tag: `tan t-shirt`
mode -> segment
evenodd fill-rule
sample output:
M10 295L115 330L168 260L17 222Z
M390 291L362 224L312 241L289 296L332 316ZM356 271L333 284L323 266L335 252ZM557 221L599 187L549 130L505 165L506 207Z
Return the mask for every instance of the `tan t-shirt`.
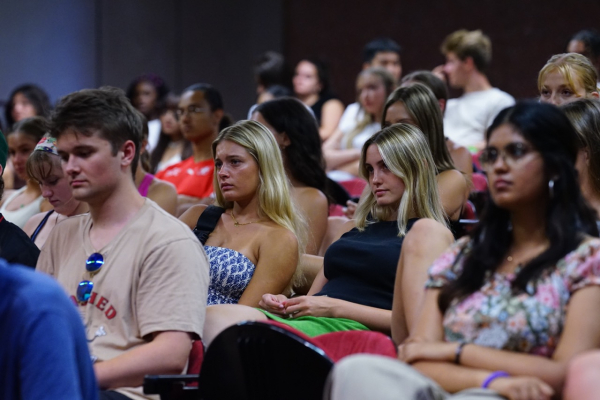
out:
M78 305L86 330L90 351L94 360L99 362L111 359L148 342L151 333L163 331L176 331L191 332L196 338L201 335L204 323L209 279L209 263L201 244L188 227L164 211L147 198L145 204L126 226L103 249L93 249L89 239L89 231L93 223L89 214L72 217L58 224L52 231L38 259L37 269L54 276L76 303L75 295L79 282L90 279L95 286L88 303ZM94 252L100 252L104 258L104 264L99 272L92 278L85 268L86 259ZM117 390L134 399L155 398L143 395L142 387Z

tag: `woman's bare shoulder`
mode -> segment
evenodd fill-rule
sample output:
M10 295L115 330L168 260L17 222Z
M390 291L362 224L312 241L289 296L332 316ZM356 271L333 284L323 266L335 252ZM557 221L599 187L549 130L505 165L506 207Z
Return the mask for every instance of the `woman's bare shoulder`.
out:
M461 192L467 189L469 184L468 179L463 173L456 169L451 169L442 172L438 174L437 178L438 184L442 185L444 189L453 188L453 189Z
M261 245L265 244L271 246L291 246L289 245L297 246L298 242L297 238L294 232L274 222L270 221L269 223L263 225L263 229L261 240Z
M296 196L296 201L300 203L307 204L316 204L314 203L320 204L324 202L327 203L327 198L325 194L321 191L313 187L307 187L303 187L295 188L294 192Z
M179 221L180 220L190 227L190 229L194 229L199 218L209 205L204 204L192 205L186 212L185 212L179 217Z
M31 236L37 227L41 222L48 212L40 212L40 213L33 215L26 223L23 228L23 231L29 236Z

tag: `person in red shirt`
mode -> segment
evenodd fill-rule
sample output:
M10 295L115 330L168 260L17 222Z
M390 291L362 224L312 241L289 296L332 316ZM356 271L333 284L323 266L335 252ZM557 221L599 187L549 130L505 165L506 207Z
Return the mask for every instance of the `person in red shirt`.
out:
M194 84L183 91L177 112L183 136L192 143L193 155L186 159L163 170L156 174L156 178L173 183L177 187L179 211L184 211L192 204L196 204L211 196L213 192L213 176L214 164L211 149L211 145L221 130L230 125L230 118L224 114L222 96L211 84Z

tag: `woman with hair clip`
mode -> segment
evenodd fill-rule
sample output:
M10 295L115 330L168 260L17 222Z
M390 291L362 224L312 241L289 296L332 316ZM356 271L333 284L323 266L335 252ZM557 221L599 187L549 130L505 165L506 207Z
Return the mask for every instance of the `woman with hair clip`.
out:
M286 176L279 148L271 132L260 123L253 121L240 121L220 133L212 145L215 165L214 184L216 197L215 206L195 205L179 218L193 229L205 247L210 264L210 279L208 305L221 304L241 304L256 307L265 292L281 292L288 288L295 274L299 256L303 252L304 232L303 220L298 215L289 196L289 182Z
M416 82L409 85L398 88L389 97L383 109L383 126L387 126L401 122L415 125L425 134L436 168L436 178L443 207L448 218L451 223L458 221L464 204L468 198L470 187L470 181L459 171L455 167L446 145L443 129L443 117L438 103L432 91L426 85Z
M261 123L271 131L281 151L286 174L292 185L292 197L302 212L309 228L309 235L306 250L306 254L317 254L327 226L328 208L328 201L325 195L327 181L321 151L321 143L315 119L301 102L292 98L281 98L258 105L252 115L252 119Z
M26 185L20 189L6 192L4 197L0 203L0 213L9 221L22 228L31 217L41 211L48 211L51 207L47 202L43 202L42 192L38 183L34 180L29 178L27 174L26 164L28 158L35 148L37 144L48 131L49 127L47 120L42 117L34 117L21 120L14 125L13 130L8 134L7 139L9 150L9 158L13 165L15 174L24 181L26 181Z
M553 104L557 106L577 100L581 98L598 98L599 96L597 85L597 73L595 68L587 57L577 53L566 53L552 56L540 71L538 77L538 87L540 95L540 102Z
M378 67L365 69L358 75L356 83L357 97L357 102L348 106L343 114L337 129L333 134L323 145L323 151L330 177L337 181L350 180L358 176L358 165L362 146L369 137L381 129L381 116L386 99L394 89L395 83L394 77L385 69Z
M573 125L578 135L579 152L577 157L576 168L578 172L579 183L581 191L584 197L596 212L596 218L600 221L600 100L596 99L582 99L563 105L561 108Z
M241 321L275 319L312 336L334 331L370 329L390 333L394 281L408 290L401 292L403 314L409 327L416 318L423 290L419 290L425 282L427 267L452 241L452 235L444 225L445 221L433 175L431 155L423 134L412 125L399 123L374 134L363 146L360 165L361 176L369 182L369 188L362 197L357 210L355 220L347 221L338 234L339 240L330 246L324 258L305 255L301 261L320 264L321 268L308 295L290 298L268 292L262 296L259 309L238 305L226 305L210 307L207 312L203 341L208 344L225 328Z
M574 166L577 155L577 136L568 119L555 107L544 104L525 102L503 110L488 129L486 147L481 154L481 163L488 175L491 200L484 211L479 224L468 237L462 238L435 261L430 269L422 312L408 339L398 349L399 361L372 356L351 356L337 364L333 371L331 399L373 398L382 399L415 399L427 394L427 398L486 399L549 399L553 396L560 397L568 363L577 354L600 346L600 318L596 315L600 302L600 240L591 236L598 234L592 210L586 204L579 190Z
M204 201L213 194L213 182L212 178L214 167L214 163L211 151L211 145L220 131L231 124L231 119L224 111L223 101L219 91L209 84L200 83L192 85L183 91L178 107L177 112L183 137L192 143L192 155L188 158L170 166L156 174L157 178L174 184L178 193L178 216L191 205Z
M69 182L62 169L61 160L56 147L56 139L51 137L44 137L37 145L27 160L26 168L29 179L38 183L43 197L54 207L52 210L34 215L27 222L23 228L24 232L30 237L37 247L41 249L55 225L68 217L85 213L89 211L87 203L79 201L73 197Z

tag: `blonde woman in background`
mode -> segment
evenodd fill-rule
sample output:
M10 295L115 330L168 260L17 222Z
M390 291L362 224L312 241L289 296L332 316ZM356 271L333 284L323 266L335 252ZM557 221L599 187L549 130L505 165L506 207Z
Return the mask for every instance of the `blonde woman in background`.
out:
M241 121L222 131L212 145L215 167L213 184L216 196L215 206L195 205L179 218L191 228L201 225L210 213L219 211L220 215L211 233L203 239L210 264L210 279L208 305L221 304L242 304L256 308L264 292L284 292L293 280L296 272L299 256L304 250L305 226L290 197L290 183L286 176L279 148L271 132L263 125L254 121Z
M597 73L595 68L589 60L583 55L576 53L566 53L552 56L538 74L538 87L540 95L540 102L553 104L557 106L584 98L599 98L597 86Z
M443 208L450 222L457 221L459 218L470 191L470 183L467 177L456 169L445 142L442 114L436 98L431 90L426 86L420 83L413 84L396 89L388 99L383 109L383 126L399 123L408 123L416 126L424 133L430 149L436 170L436 178Z
M334 134L323 144L323 151L328 172L331 178L338 181L349 180L358 176L359 172L358 167L362 146L369 137L381 129L381 116L386 99L394 89L395 83L393 76L385 69L378 67L365 69L358 75L356 84L357 96L357 102L347 107Z

